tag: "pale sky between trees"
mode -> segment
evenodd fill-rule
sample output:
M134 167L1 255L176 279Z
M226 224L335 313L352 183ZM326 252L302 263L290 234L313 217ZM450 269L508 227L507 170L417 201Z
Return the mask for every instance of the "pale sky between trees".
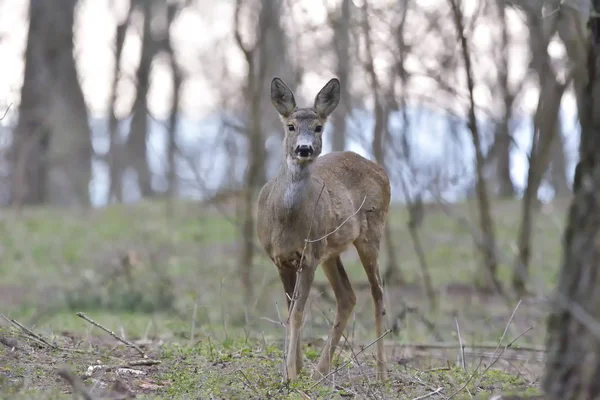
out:
M183 67L189 74L183 89L182 108L188 117L199 118L215 109L221 83L211 79L224 63L224 57L231 74L240 78L244 75L241 55L232 38L233 1L198 0L196 6L186 8L173 26L173 35L176 39L178 56ZM111 48L116 20L124 17L125 8L122 0L82 0L79 6L79 13L76 23L76 56L84 93L92 115L102 115L106 107L114 59ZM18 103L23 69L23 57L27 27L27 2L20 0L0 0L0 77L0 104ZM510 75L512 80L518 80L525 73L527 64L526 33L523 19L512 11L508 10L513 43L510 52ZM154 116L163 117L168 113L171 93L168 64L164 61L155 64L150 94L150 106ZM481 82L484 74L490 71L490 59L486 60L485 54L492 45L489 25L480 16L471 39L474 47L476 80ZM335 0L295 0L292 26L297 27L308 21L314 26L326 25L326 10L324 5ZM307 71L302 86L294 89L304 98L310 98L333 73L326 68L312 67L321 63L313 58L305 67ZM130 34L126 41L123 57L124 74L132 76L139 56L139 41L135 34ZM136 86L126 79L120 85L120 96L118 107L123 113L129 110ZM517 111L529 114L536 108L537 88L529 87L518 101ZM429 78L417 76L412 78L412 90L430 95L434 86ZM493 111L491 95L482 85L475 90L476 101L479 106ZM574 115L576 111L573 95L569 90L563 98L563 106L568 115ZM426 65L427 59L417 59L412 52L407 64L408 69L418 73L421 65ZM419 8L446 6L444 0L419 0ZM480 4L477 0L465 0L465 18L469 17ZM565 50L556 40L549 47L550 54L558 58ZM408 31L419 35L419 28L423 23L417 15L408 20L413 26ZM382 71L389 67L385 55L377 55L374 66ZM309 36L316 34L305 30L305 40L319 40ZM363 86L365 82L355 81L353 85ZM449 23L449 35L455 35ZM436 43L431 43L428 48L435 49ZM390 34L382 29L380 35ZM361 0L354 0L358 6ZM397 0L379 0L383 2Z

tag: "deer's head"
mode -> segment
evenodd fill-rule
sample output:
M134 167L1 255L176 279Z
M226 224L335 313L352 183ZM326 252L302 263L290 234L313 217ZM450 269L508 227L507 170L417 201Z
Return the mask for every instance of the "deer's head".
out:
M320 90L315 99L313 107L303 108L298 108L291 90L286 86L282 80L276 77L271 81L271 102L280 115L285 131L284 149L287 161L298 165L309 164L320 155L322 148L322 135L327 118L336 108L340 99L340 84L338 79L333 78Z

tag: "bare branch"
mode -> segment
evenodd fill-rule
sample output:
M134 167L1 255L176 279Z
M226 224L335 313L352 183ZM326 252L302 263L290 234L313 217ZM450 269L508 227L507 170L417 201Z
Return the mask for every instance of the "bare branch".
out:
M149 358L143 350L138 346L122 338L116 334L112 331L91 319L81 312L77 312L76 315L81 318L85 320L91 324L101 329L110 335L117 340L123 343L129 347L135 350L146 359Z
M12 105L12 102L7 108L2 116L1 118L0 116L0 121L4 120L4 119L8 113Z
M234 34L237 45L244 54L245 58L249 65L252 63L252 58L254 49L247 46L243 41L241 34L240 19L240 15L242 4L242 0L236 0L234 15L234 23L235 25L234 30Z

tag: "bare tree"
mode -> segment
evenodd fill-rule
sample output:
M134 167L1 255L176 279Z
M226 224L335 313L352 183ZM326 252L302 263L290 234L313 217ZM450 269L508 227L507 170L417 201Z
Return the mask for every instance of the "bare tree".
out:
M509 85L509 58L508 51L510 44L505 4L504 0L496 0L495 3L496 14L501 27L500 44L497 58L498 72L498 87L503 103L502 117L495 132L494 143L488 157L488 162L492 157L495 162L495 172L497 184L497 193L499 197L513 198L515 191L510 172L511 130L510 125L515 98L515 94Z
M465 26L460 4L455 0L449 0L451 6L454 23L459 39L466 78L469 98L468 125L474 147L476 159L476 192L479 210L479 226L483 238L479 247L483 256L483 266L482 273L476 283L481 290L503 292L497 277L496 241L489 197L483 171L484 159L475 111L474 90L474 83L469 46L465 33Z
M164 36L159 47L167 53L171 70L172 84L173 88L171 104L171 109L169 117L167 141L167 196L172 197L177 193L177 179L178 175L176 161L177 137L177 126L179 119L180 94L183 81L183 73L177 61L170 32L173 22L184 4L174 3L168 3L166 6L166 20Z
M600 190L600 124L600 41L600 0L592 0L593 13L589 18L590 39L588 43L587 70L588 82L581 96L580 121L581 125L580 160L576 169L574 193L564 234L563 260L554 299L553 310L548 320L546 373L542 383L548 400L568 399L591 399L600 397L600 386L596 377L600 374L600 334L598 327L600 312L598 305L600 278L598 271L598 262L600 254L597 238L600 232L600 203L598 197Z
M136 73L136 95L132 109L132 119L126 146L128 152L126 161L135 171L141 197L149 197L154 195L152 184L152 175L150 169L147 149L148 133L148 94L150 83L151 66L158 47L152 35L151 25L155 2L151 0L144 1L134 0L136 7L143 17L143 23L140 61Z
M247 113L247 125L246 136L248 143L246 154L248 161L245 179L245 188L242 203L242 227L240 234L241 249L239 262L240 276L247 301L253 297L252 268L255 250L254 238L255 234L254 202L259 189L266 182L265 163L266 154L265 145L265 135L263 131L269 127L277 126L277 132L281 131L280 122L275 126L276 117L273 113L265 114L265 103L268 99L265 91L268 73L274 73L286 64L285 47L285 33L282 28L280 20L282 4L281 0L260 0L260 9L256 29L254 44L249 44L243 39L241 29L241 12L244 4L244 0L236 0L235 13L235 38L238 48L242 51L246 63L247 73L244 88L244 104L248 104Z
M364 0L362 10L362 22L361 24L364 37L365 58L363 62L368 77L371 94L374 104L374 122L371 147L372 152L375 159L379 164L385 167L386 164L384 146L385 137L388 130L388 121L394 100L394 82L388 84L388 96L386 97L380 83L380 79L375 71L374 64L374 55L372 47L371 28L369 21L369 2ZM388 255L388 266L384 275L387 284L392 283L392 280L400 284L403 280L402 275L393 250L392 237L389 221L386 225L384 233Z
M341 87L341 96L340 105L337 113L332 116L333 134L332 147L333 151L344 151L346 144L346 120L350 110L350 96L349 91L351 67L350 52L350 48L351 0L342 0L339 10L339 16L337 12L331 17L334 30L333 45L336 57L336 71Z
M122 172L122 144L119 135L120 122L116 114L115 107L117 99L117 89L121 73L120 63L127 31L130 25L132 13L135 8L130 4L127 14L125 19L117 24L115 35L115 67L113 73L108 105L109 113L109 148L107 157L107 161L109 170L109 184L107 198L107 204L113 201L122 202L123 198Z
M19 117L12 146L12 202L16 204L39 204L50 201L56 204L89 204L89 184L91 176L92 145L86 105L78 78L73 51L73 26L77 0L62 1L32 0L29 9L30 20L25 59L25 70Z
M531 235L535 214L534 208L538 202L538 192L543 176L549 165L552 145L559 133L558 126L558 118L562 96L572 77L570 74L564 82L560 82L552 66L551 59L547 51L548 45L556 29L556 18L552 16L547 19L540 18L543 3L538 1L529 3L523 7L526 14L530 32L529 43L531 54L531 67L538 79L539 85L539 98L534 120L534 129L531 148L529 156L529 165L527 183L522 201L522 217L519 230L518 247L518 254L515 261L512 283L513 289L518 296L526 295L526 286L528 278L531 249Z
M560 115L556 126L557 132L556 137L552 145L551 150L552 153L551 158L552 160L550 166L550 182L554 190L556 197L564 197L570 193L570 188L567 182L567 174L566 170L567 158L565 152L565 142L561 127L561 120Z

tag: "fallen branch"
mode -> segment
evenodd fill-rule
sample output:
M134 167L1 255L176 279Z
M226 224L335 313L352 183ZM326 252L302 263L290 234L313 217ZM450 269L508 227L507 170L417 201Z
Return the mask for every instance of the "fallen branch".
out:
M389 346L404 348L413 348L419 350L450 350L456 348L456 344L452 343L434 343L430 344L426 343L406 343L404 344L389 344ZM541 347L523 346L525 347L513 347L514 341L506 345L506 349L521 352L546 353L546 349ZM472 350L494 350L498 347L495 345L464 345L465 350L469 349ZM531 330L533 328L529 328L527 332ZM519 337L523 335L522 333Z
M420 400L428 398L439 393L445 388L441 387L439 388L438 388L434 391L424 395L417 397L411 400Z
M100 324L91 319L81 312L77 312L76 315L81 318L85 320L91 324L101 329L110 335L117 340L129 347L137 351L143 358L147 359L149 358L145 352L138 346L133 343L126 340L122 338L116 334L112 331L106 328Z
M94 373L98 371L108 372L110 371L122 369L128 369L132 367L147 366L151 366L161 364L160 360L145 359L143 360L130 361L126 363L118 365L103 365L101 364L89 366L86 375L90 376Z
M42 344L58 351L60 348L54 344L51 343L41 336L32 331L17 321L16 320L7 318L4 314L0 314L4 319L21 330L27 335L31 338L36 340Z

